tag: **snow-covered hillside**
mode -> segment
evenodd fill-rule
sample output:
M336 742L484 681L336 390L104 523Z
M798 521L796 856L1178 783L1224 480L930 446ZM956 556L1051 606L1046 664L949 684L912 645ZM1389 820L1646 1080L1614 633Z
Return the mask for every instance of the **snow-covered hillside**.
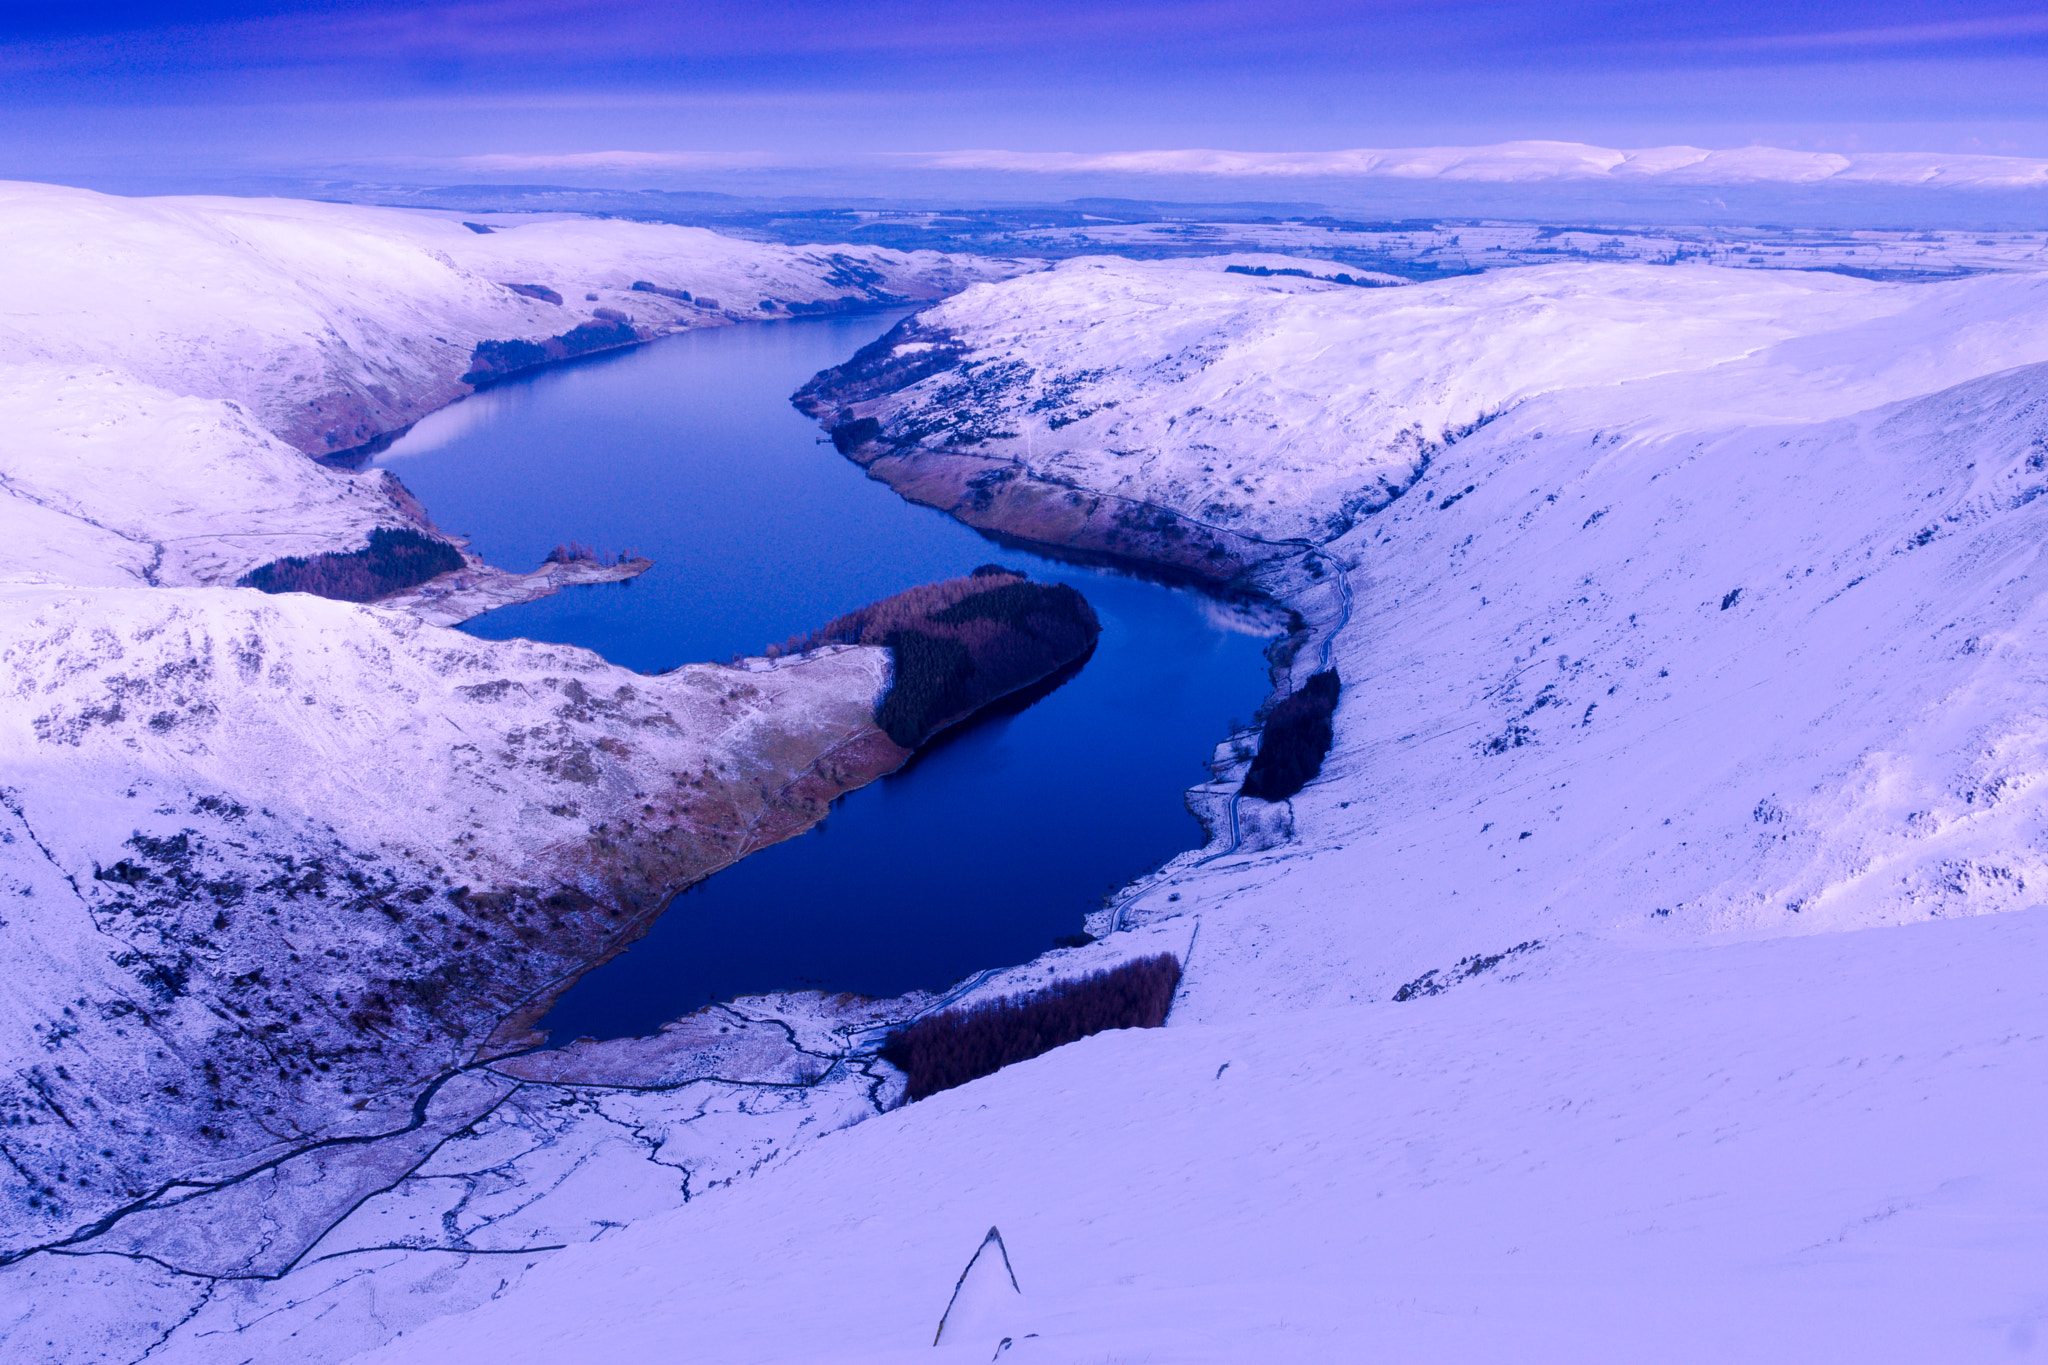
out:
M392 475L326 467L310 457L379 437L470 391L462 377L492 342L525 364L545 341L589 324L608 346L689 327L922 298L1021 267L921 253L758 246L691 229L577 220L512 222L481 232L443 215L280 201L127 200L50 186L0 185L0 340L0 887L0 942L13 969L0 1014L0 1267L0 1355L123 1360L161 1343L152 1313L182 1321L226 1284L281 1274L362 1203L522 1086L484 1065L534 1042L524 1031L557 988L644 928L673 891L820 818L833 798L906 758L872 723L889 656L871 648L644 677L576 649L484 642L440 628L492 605L646 567L570 564L523 576L464 565L369 608L225 586L266 561L359 550L380 526L440 534ZM788 1041L724 1060L740 1086L798 1065ZM75 1264L114 1269L115 1285L53 1297L36 1277ZM872 1107L871 1089L848 1082L784 1128ZM604 1142L579 1134L574 1165Z
M0 463L0 582L113 586L226 584L274 558L356 550L376 526L423 526L425 517L396 481L381 471L358 474L324 468L267 431L233 400L170 392L108 365L37 362L0 366L0 419L7 433Z
M11 357L75 365L118 363L141 381L175 393L236 401L285 441L315 454L350 448L407 425L464 393L475 346L485 340L535 340L567 332L608 306L647 332L786 313L790 302L834 305L935 298L968 282L1015 273L1013 264L873 248L791 248L737 241L702 229L573 218L546 220L476 232L451 216L305 201L208 198L128 199L45 185L0 183L0 215L10 248L0 263L0 334ZM512 284L553 292L560 301L513 292ZM674 294L634 291L644 281Z
M1007 363L1018 378L976 420L1017 424L992 462L1054 460L1071 486L1186 499L1201 461L1270 472L1261 526L1313 531L1333 489L1381 480L1388 440L1415 433L1404 493L1264 578L1317 624L1295 677L1329 660L1346 682L1323 776L1283 808L1241 813L1291 841L1219 839L1134 888L1098 924L1193 930L1186 983L1165 1031L1095 1038L815 1144L770 1176L544 1263L503 1300L410 1334L369 1358L380 1363L646 1358L678 1351L730 1359L1359 1360L1992 1360L2035 1348L2045 1327L2037 1271L2048 1236L2048 1199L2029 1147L2048 1037L2038 971L2048 871L2048 664L2040 558L2048 522L2048 311L2036 277L1914 286L1581 266L1374 292L1204 274L1187 265L1079 264L943 304L907 344L952 347L949 370L864 399L883 428ZM931 1334L989 1226L1000 1228L1021 1293L977 1269L937 1351ZM1032 405L1073 378L1073 406L1120 406L1056 431ZM1215 454L1171 443L1193 406ZM1346 440L1286 442L1288 415Z
M2020 1360L2042 1340L2039 1251L2048 1234L2048 1186L2034 1157L2048 996L2036 965L2048 932L2036 910L2016 917L1688 951L1566 952L1519 980L1416 1002L1295 1011L1242 1022L1105 1034L819 1141L773 1173L547 1261L498 1303L426 1326L361 1359L368 1365L703 1360L726 1362L1329 1362L1856 1362L1891 1365ZM971 1275L935 1349L933 1338L963 1270L993 1225L1017 1277Z
M2009 365L2048 359L2048 338L2034 321L2048 300L2048 279L2037 275L1989 277L1925 292L1833 275L1576 265L1516 270L1394 289L1231 273L1235 257L1153 262L1088 257L1006 285L973 288L914 317L883 362L931 371L907 386L887 371L876 385L855 365L820 394L841 421L870 417L879 425L862 460L889 459L876 471L893 483L912 481L923 463L975 464L985 485L1002 472L1158 506L1193 524L1266 540L1325 539L1402 490L1440 447L1539 393L1684 376L1666 421L1681 428L1738 419L1837 414ZM1622 402L1617 411L1648 421L1646 404ZM1293 261L1327 277L1343 266Z
M384 1131L429 1078L465 1064L504 1020L645 925L674 889L816 820L831 797L903 761L872 721L889 670L886 651L850 648L766 671L695 665L657 677L636 676L577 649L479 640L389 613L306 597L217 590L17 590L0 596L0 769L4 769L6 938L15 971L6 1002L7 1063L0 1103L28 1129L8 1136L16 1168L41 1175L4 1224L4 1252L72 1231L177 1177L252 1164L341 1129ZM219 1228L225 1261L286 1251L237 1249Z

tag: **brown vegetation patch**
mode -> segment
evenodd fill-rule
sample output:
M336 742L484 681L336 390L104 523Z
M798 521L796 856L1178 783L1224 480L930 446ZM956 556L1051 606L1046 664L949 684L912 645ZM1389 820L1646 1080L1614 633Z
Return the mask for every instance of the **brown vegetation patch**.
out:
M894 743L910 749L989 703L1041 679L1091 652L1100 631L1100 623L1082 595L1067 585L1038 585L1015 572L990 564L968 576L916 587L841 617L806 638L792 642L792 649L805 650L828 644L882 645L893 651L894 680L877 711L877 722Z
M237 586L254 588L267 593L304 592L340 601L368 602L402 591L463 567L464 561L454 546L405 528L376 528L363 549L347 553L330 553L307 557L288 557L263 564L237 580Z
M923 1017L889 1033L880 1055L908 1076L906 1101L916 1101L1104 1030L1157 1027L1164 1022L1181 977L1181 965L1173 955L1162 954L1054 985L1035 993Z
M1242 788L1243 794L1270 802L1292 797L1317 776L1333 740L1333 716L1340 692L1340 681L1335 670L1325 670L1312 675L1300 689L1277 704L1265 720L1261 743Z

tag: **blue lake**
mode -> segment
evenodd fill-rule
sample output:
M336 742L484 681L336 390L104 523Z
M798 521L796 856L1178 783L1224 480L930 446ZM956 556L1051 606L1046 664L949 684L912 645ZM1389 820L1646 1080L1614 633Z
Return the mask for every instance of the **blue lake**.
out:
M1206 777L1203 762L1234 721L1248 719L1266 694L1265 636L1236 614L1191 592L1002 547L940 513L905 502L837 453L787 400L800 384L888 329L894 316L743 325L696 332L505 384L432 416L379 457L424 503L440 526L464 534L491 563L523 570L566 540L652 556L657 566L632 584L580 588L487 615L463 627L478 636L574 643L638 671L754 653L890 592L994 562L1079 588L1104 622L1095 655L1050 693L985 715L938 738L901 771L843 798L814 831L758 853L679 896L646 937L570 989L542 1024L557 1039L642 1035L711 1001L764 990L813 988L884 996L947 985L979 969L1020 963L1074 932L1108 891L1201 840L1181 793Z

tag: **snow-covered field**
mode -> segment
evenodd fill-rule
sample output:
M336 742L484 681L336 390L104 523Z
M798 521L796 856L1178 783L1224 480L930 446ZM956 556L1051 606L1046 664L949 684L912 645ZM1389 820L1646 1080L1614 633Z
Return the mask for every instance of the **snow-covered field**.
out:
M1008 366L1013 386L974 411L1007 435L966 450L1170 498L1227 499L1271 530L1312 528L1330 489L1406 464L1407 492L1325 544L1351 599L1281 562L1268 575L1319 623L1347 685L1324 775L1290 804L1291 843L1189 854L1122 899L1123 923L1193 928L1187 980L1168 1029L1096 1038L813 1144L770 1175L544 1263L505 1299L392 1342L373 1361L959 1359L1178 1360L2002 1360L2041 1345L2048 1204L2031 1133L2047 1103L2042 951L2048 716L2040 559L2048 483L2048 309L2036 276L1909 286L1686 268L1557 267L1388 291L1223 276L1218 265L1083 263L949 301L926 316L964 350L964 374ZM989 1226L1000 1228L1020 1294L981 1257L936 1352L931 1335ZM1241 455L1263 498L1223 492L1200 466ZM949 371L872 407L888 423L963 374ZM1045 395L1109 411L1054 427ZM1288 435L1296 424L1347 434L1322 446ZM1191 407L1202 435L1176 442Z

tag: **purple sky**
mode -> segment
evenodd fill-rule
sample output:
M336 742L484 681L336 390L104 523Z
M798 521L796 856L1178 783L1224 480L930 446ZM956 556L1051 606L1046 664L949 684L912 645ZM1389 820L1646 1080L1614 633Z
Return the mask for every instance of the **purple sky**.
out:
M295 171L322 166L456 167L462 157L626 150L703 152L789 164L961 147L1090 151L1172 147L1302 150L1557 138L1628 147L1680 142L1719 148L1758 141L1797 148L2048 153L2048 5L1944 0L1755 4L1639 0L1633 3L1317 2L986 3L982 0L728 0L676 4L583 0L336 4L247 0L178 6L0 3L0 173L63 178L64 168L180 159L194 167Z

